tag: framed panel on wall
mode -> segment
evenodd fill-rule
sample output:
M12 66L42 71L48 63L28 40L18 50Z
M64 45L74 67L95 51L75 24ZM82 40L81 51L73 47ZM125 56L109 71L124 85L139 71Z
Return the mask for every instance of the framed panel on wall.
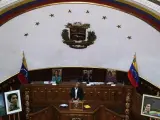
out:
M13 114L19 112L23 111L22 110L21 101L20 91L18 90L12 90L14 91L5 92L5 98L6 108L7 114Z
M52 69L52 82L56 82L56 84L60 84L58 83L62 82L62 69Z
M106 78L105 82L110 82L117 83L116 76L116 70L111 69L107 69L106 72Z
M82 81L88 83L92 81L92 72L94 71L90 70L83 70L83 74Z
M154 96L143 94L142 104L141 109L141 115L146 116L153 118L156 118L160 119L160 97L156 96Z

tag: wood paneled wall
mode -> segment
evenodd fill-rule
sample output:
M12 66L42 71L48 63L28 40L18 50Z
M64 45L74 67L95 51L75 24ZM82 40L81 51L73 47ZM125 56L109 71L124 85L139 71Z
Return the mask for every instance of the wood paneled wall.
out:
M82 78L83 72L83 70L93 70L92 75L93 79L92 82L104 82L104 81L106 77L106 73L107 69L97 68L86 68L76 67L70 68L64 67L66 68L61 68L63 69L62 72L62 77L63 81L69 81L77 79ZM51 80L52 76L52 69L50 68L48 69L37 70L31 71L29 73L29 80L32 81L46 81ZM117 81L123 83L123 82L128 85L129 84L131 83L128 80L127 73L125 72L117 71L116 74L117 74L116 77Z
M73 113L72 116L69 114L65 114L67 115L62 116L59 112L54 106L50 106L50 107L45 108L42 110L41 111L30 114L29 120L46 120L44 119L49 120L72 120ZM104 106L102 105L97 108L96 109L93 114L91 118L93 118L95 120L124 120L125 118L125 116L123 115L118 114L112 111L111 111ZM81 120L88 120L89 118L90 117L86 114L83 114L81 117L80 114L76 117L81 118Z
M103 114L103 118L102 120L108 119L111 120L115 119L116 120L123 120L120 118L124 118L125 114L125 111L126 97L128 93L132 94L133 87L124 85L114 87L106 85L102 85L90 86L90 87L83 85L85 86L82 85L85 95L84 100L89 101L99 102L100 104L104 106L104 108L103 110L99 112L99 114ZM41 108L46 106L53 105L60 102L67 102L71 99L69 94L70 92L70 90L73 86L70 84L61 84L56 86L50 85L37 84L34 84L30 85L23 85L21 89L22 93L23 99L25 98L25 92L27 91L29 94L29 101L30 105L29 106L31 111L29 112L32 113L35 108L41 107ZM70 120L70 115L66 115L66 120ZM23 104L24 106L22 107L26 108L26 106L27 105ZM34 120L35 118L35 120L38 118L35 116ZM89 120L86 118L84 118L84 120ZM40 114L39 114L39 116L43 116Z
M23 92L28 91L29 91L30 101L31 102L30 105L32 107L38 107L47 106L55 102L56 101L63 100L67 101L71 99L69 93L70 95L70 89L74 86L70 85L60 85L56 86L50 85L37 84L33 84L31 85L23 85L21 88L22 95L23 97L25 93ZM114 87L105 85L97 85L99 86L94 86L86 87L88 86L83 86L84 94L85 94L84 97L85 100L93 100L102 101L106 102L106 106L111 107L109 108L114 108L114 106L118 105L118 104L123 106L121 106L124 110L125 103L125 99L128 89L132 91L132 87L130 86L118 86ZM24 101L24 96L22 100Z
M61 68L63 69L63 73L62 76L64 81L69 81L72 79L76 79L82 76L82 70L85 69L92 69L93 71L93 81L99 81L99 82L104 80L106 75L106 69L98 68L82 68L76 67L78 68ZM51 68L45 69L29 71L29 78L30 82L35 81L46 81L51 80L52 74L52 69ZM160 89L143 79L141 77L140 79L140 83L139 87L135 92L139 93L139 94L140 98L142 94L145 94L156 95L159 90L160 93ZM6 92L10 90L10 88L11 86L13 90L16 89L20 89L21 84L20 83L17 77L17 75L15 75L0 84L0 92ZM126 85L130 85L130 83L127 76L127 72L119 71L117 71L116 74L116 78L118 82L123 83L123 81ZM133 95L133 105L137 106L141 106L141 99L139 99L139 97L135 97L135 95ZM134 117L135 114L135 116L139 114L137 111L139 111L140 108L138 107L133 108L132 113ZM4 120L8 120L8 116L3 116ZM20 113L21 117L22 118L24 117L23 112ZM139 104L135 102L136 101L140 102L139 103Z
M134 120L148 120L149 118L142 116L141 115L141 111L142 97L139 93L136 92L136 90L133 91L132 102L131 115L133 119Z

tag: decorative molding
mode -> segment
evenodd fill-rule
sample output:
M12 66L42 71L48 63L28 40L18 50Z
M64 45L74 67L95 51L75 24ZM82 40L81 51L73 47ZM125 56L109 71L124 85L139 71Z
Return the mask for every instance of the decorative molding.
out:
M24 0L0 0L0 10L15 4L22 1L26 1Z
M29 101L29 91L25 91L25 106L26 110L25 108L26 114L26 119L29 119L30 106Z
M160 1L158 0L132 0L134 1L148 7L154 10L155 11L159 12L160 14L160 5L157 4L160 3Z
M154 3L160 6L160 0L149 0L149 1Z
M144 6L144 7L148 7L155 11L159 12L160 14L160 5L159 7L160 1L158 0L132 0L133 1L137 4L140 4ZM8 7L14 6L16 4L20 3L24 1L27 1L25 0L0 0L0 11ZM126 0L126 1L130 1L130 0Z
M150 8L149 7L144 5L140 3L134 2L136 1L122 0L117 0L117 2L123 3L129 5L131 7L133 7L143 11L146 13L147 13L156 18L159 20L160 20L160 12L155 11L154 9Z
M0 3L0 15L13 9L17 7L21 6L30 2L36 1L34 0L1 0ZM2 2L1 3L1 1L2 1ZM4 1L4 2L3 3L3 1Z
M128 88L126 97L125 110L125 120L129 120L130 118L130 114L131 100L131 93L132 95L130 88L129 90Z

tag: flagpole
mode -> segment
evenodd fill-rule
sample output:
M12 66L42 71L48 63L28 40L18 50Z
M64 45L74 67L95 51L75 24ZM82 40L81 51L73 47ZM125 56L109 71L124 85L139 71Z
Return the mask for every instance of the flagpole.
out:
M14 113L13 115L13 119L16 120L16 117ZM20 120L19 113L18 114L18 120ZM11 116L9 114L9 120L11 120ZM13 89L10 85L10 90L14 90Z
M14 120L16 120L16 117L14 113L13 116ZM18 113L18 120L20 120L19 111ZM14 90L13 89L10 85L10 90Z
M15 120L15 114L13 114L13 116L14 120ZM13 89L10 85L10 90L14 90Z
M20 120L20 116L18 111L18 120Z
M15 113L13 116L14 120L15 120Z
M23 58L24 56L24 50L23 52Z
M9 115L9 120L11 120L11 115ZM12 88L10 85L10 90L11 92Z
M136 58L136 53L135 51L134 58Z

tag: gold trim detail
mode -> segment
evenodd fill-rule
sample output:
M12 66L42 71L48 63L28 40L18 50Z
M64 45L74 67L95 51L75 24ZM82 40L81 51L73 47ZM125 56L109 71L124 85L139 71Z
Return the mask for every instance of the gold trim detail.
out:
M159 20L160 18L160 16L146 8L143 7L139 5L128 1L120 0L116 0L116 1L127 4L134 7L139 9L153 16ZM88 2L80 2L76 1L78 2L62 2L54 3L50 3L36 7L34 8L39 8L52 5L67 4L91 4L101 6L110 7L116 9L114 7L103 4ZM6 12L7 12L12 9L27 3L32 2L37 0L26 0L21 2L20 2L10 6L6 8L1 11L0 10L0 15L1 15ZM32 8L31 10L33 10Z
M29 99L30 101L29 91L25 91L25 97L24 95L25 99L24 97L25 101L25 107L26 109L25 108L26 114L26 119L29 119L30 108L30 104Z
M125 110L125 120L129 120L130 118L130 108L131 104L130 106L131 100L131 98L132 94L130 88L129 90L128 88L126 97Z
M36 7L29 9L25 10L24 12L17 15L13 17L13 18L24 13L37 9L44 7L53 5L68 4L85 4L94 5L98 6L111 8L125 13L129 14L138 18L145 22L149 25L153 27L154 28L159 31L159 29L153 25L148 23L148 22L143 19L144 18L139 17L139 15L131 13L132 12L122 10L122 9L111 6L104 4L89 2L81 2L75 1L77 2L62 2L54 3L50 3ZM5 22L5 23L9 21L10 19L6 21ZM153 16L152 13L151 16ZM36 0L31 0L34 1ZM1 11L0 14L1 16Z
M141 10L151 15L159 20L160 20L160 16L155 13L154 12L150 10L135 3L129 1L123 0L116 0L116 1L127 4L131 6ZM147 6L146 5L146 7L147 7Z
M4 13L9 11L10 10L20 6L24 4L26 4L30 2L37 1L35 0L26 0L19 2L7 7L7 8L2 9L2 11L0 11L0 15L4 14Z

